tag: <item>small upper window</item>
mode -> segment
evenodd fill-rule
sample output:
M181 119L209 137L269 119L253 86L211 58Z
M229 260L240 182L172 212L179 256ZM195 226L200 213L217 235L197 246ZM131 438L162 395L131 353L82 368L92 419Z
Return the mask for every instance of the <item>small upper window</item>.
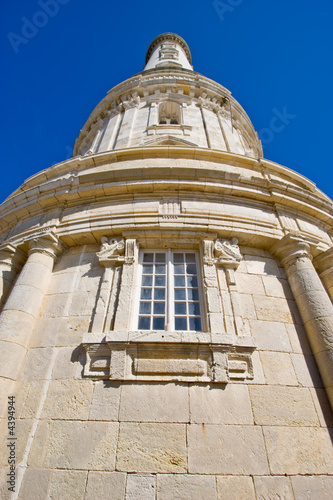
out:
M170 251L145 251L141 254L140 265L141 270L140 277L140 291L138 321L138 330L165 330L188 331L202 331L202 317L201 292L199 284L197 253L193 252Z
M168 124L175 125L179 125L181 124L180 115L180 106L178 103L169 101L170 102L164 102L159 105L159 124L162 125Z

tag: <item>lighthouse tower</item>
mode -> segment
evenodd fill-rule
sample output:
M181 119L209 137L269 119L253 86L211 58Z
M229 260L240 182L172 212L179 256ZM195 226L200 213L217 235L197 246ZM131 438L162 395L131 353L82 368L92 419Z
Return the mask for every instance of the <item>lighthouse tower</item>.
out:
M189 45L177 34L165 33L154 39L148 47L143 71L112 88L91 113L75 142L72 158L33 175L0 205L0 263L1 273L0 360L2 427L0 498L12 500L89 500L106 497L115 500L189 500L330 499L333 489L333 456L329 428L333 426L333 203L314 183L288 168L263 158L261 142L246 112L226 88L193 70ZM15 461L12 467L8 459L13 448Z

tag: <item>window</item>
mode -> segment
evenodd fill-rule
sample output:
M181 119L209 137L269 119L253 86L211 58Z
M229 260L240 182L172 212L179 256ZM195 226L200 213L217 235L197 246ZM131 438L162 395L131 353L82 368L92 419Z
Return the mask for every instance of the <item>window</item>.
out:
M170 125L168 124L174 125L178 125L181 123L180 116L180 106L178 103L174 102L164 102L159 105L159 124L162 125Z
M202 331L202 310L198 271L199 268L197 254L193 252L169 251L142 251L140 261L140 290L138 320L137 326L139 330L166 330L189 331Z

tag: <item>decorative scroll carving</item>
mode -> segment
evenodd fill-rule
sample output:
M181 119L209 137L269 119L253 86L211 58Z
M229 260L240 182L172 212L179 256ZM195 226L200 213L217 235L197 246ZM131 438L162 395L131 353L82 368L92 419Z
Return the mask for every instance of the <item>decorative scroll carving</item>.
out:
M216 264L227 264L237 268L242 258L238 244L238 238L232 238L231 241L227 240L223 240L217 239L214 246L216 258Z
M122 264L125 260L124 256L125 250L125 243L124 239L120 238L112 238L108 239L107 237L102 237L101 240L102 245L100 250L97 254L100 264L106 267L109 266L113 266L118 264Z

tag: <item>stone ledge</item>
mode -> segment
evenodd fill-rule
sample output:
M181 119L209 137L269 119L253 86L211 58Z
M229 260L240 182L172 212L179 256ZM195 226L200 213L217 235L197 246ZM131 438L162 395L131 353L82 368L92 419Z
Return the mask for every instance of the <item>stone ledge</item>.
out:
M88 333L84 335L82 344L86 353L86 358L83 375L93 379L127 380L140 381L175 381L217 383L227 383L231 380L244 380L253 378L252 354L256 347L252 337L240 337L220 334L158 331L144 332L137 331L133 332L114 331L107 334Z

